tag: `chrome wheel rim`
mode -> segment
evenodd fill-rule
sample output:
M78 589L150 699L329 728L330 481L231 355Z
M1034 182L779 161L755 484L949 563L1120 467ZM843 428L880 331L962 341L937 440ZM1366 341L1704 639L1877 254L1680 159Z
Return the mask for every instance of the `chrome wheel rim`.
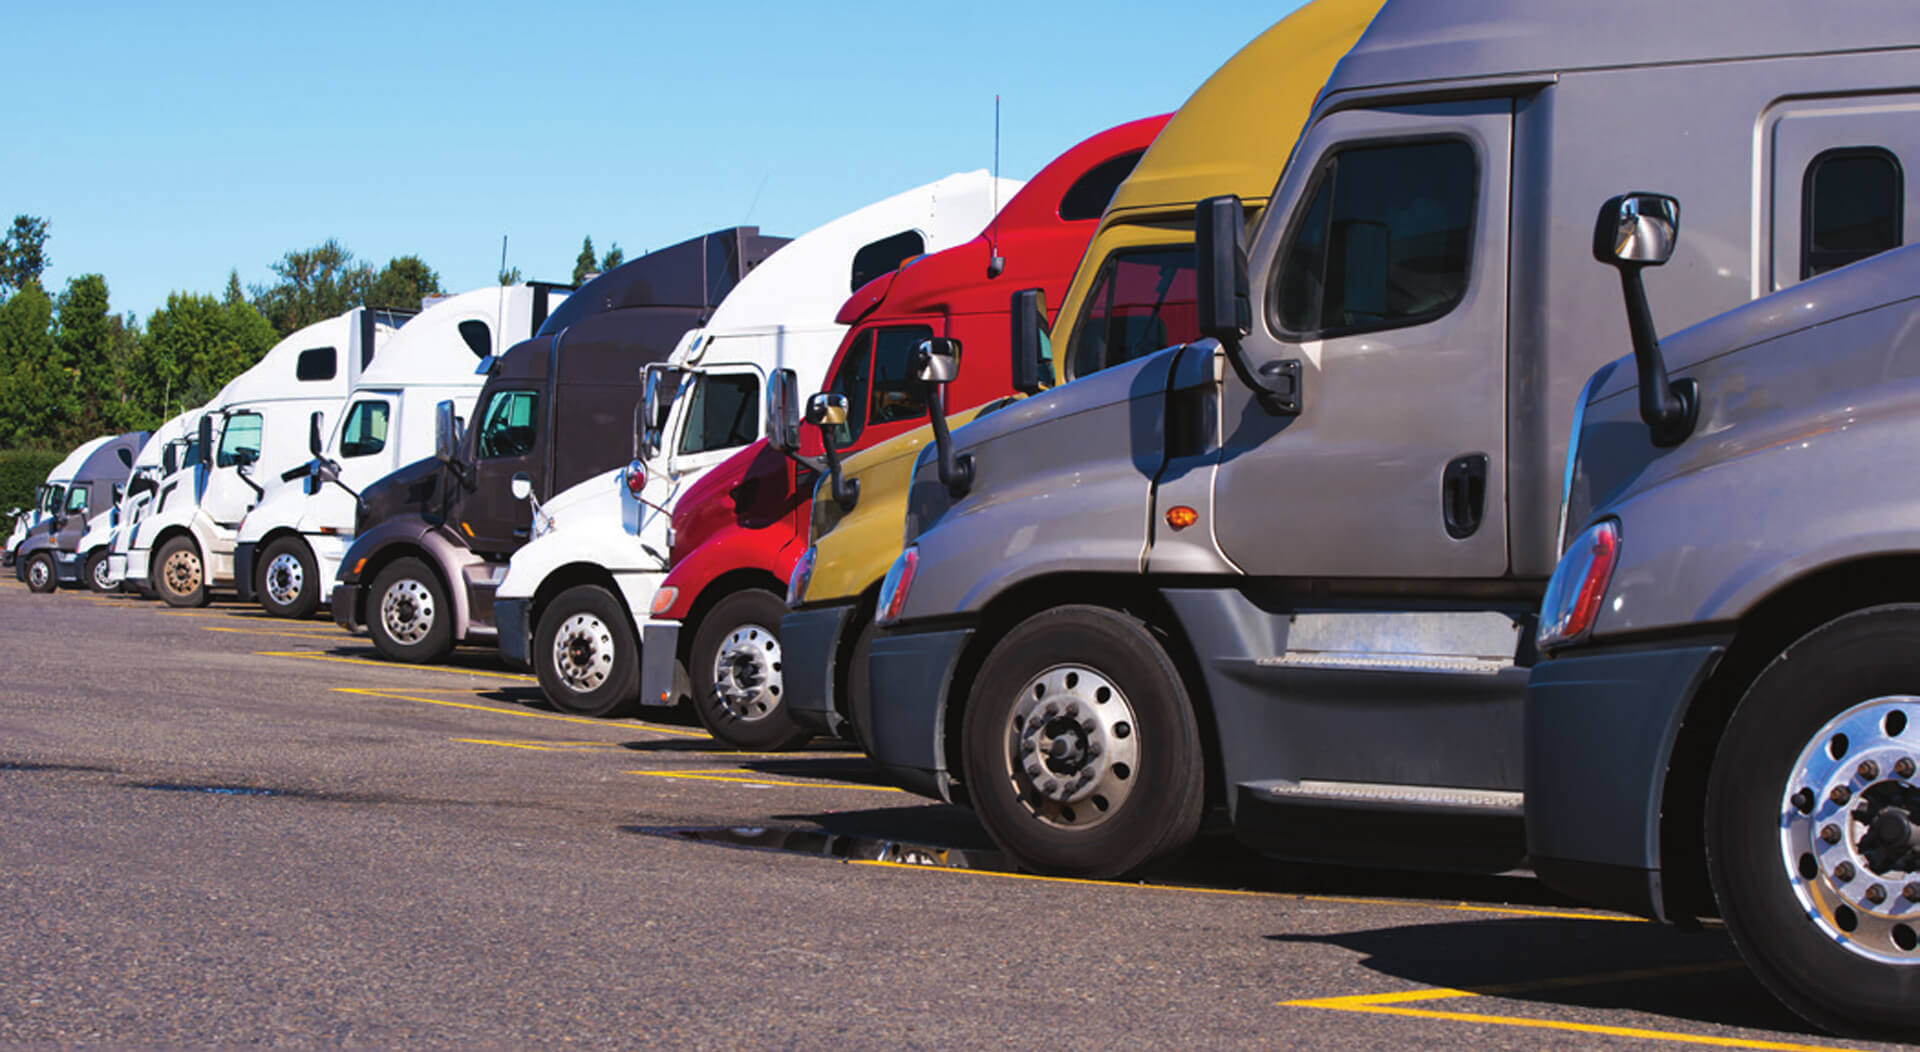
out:
M572 615L561 624L555 636L552 656L554 669L562 683L576 693L588 693L602 686L610 676L614 658L613 638L609 626L595 615L583 612Z
M162 568L162 579L169 591L178 596L188 595L199 587L201 578L201 564L197 553L189 549L179 549L169 555Z
M436 609L432 593L423 583L414 579L402 579L391 585L382 597L381 604L382 623L391 639L404 645L411 645L423 640L433 626Z
M49 579L50 572L44 559L34 558L28 568L28 577L30 585L36 589L45 587Z
M750 623L738 626L725 637L714 660L712 675L719 701L729 715L743 722L751 722L766 718L778 707L783 687L780 644L776 634L764 626Z
M290 605L299 599L304 585L304 570L298 558L292 553L284 552L275 556L268 565L265 575L265 590L275 604L283 606Z
M103 591L111 589L115 583L109 560L102 558L95 560L92 575L92 580L96 588Z
M1138 723L1128 698L1113 682L1099 672L1082 664L1054 665L1034 677L1022 688L1005 730L1004 771L1024 809L1041 822L1059 828L1082 829L1100 825L1123 807L1138 779Z
M1876 698L1851 707L1828 721L1803 747L1780 799L1780 843L1783 867L1799 901L1820 932L1855 955L1883 964L1920 965L1920 790L1914 778L1920 759L1920 722L1920 697L1900 695Z

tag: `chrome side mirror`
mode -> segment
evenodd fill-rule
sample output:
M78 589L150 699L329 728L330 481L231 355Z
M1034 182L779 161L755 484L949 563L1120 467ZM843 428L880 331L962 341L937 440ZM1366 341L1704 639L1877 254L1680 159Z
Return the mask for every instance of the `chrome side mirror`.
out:
M790 455L797 453L800 445L799 424L798 384L795 372L789 368L775 369L768 380L766 433L770 444L780 452Z
M807 422L821 428L845 426L849 416L849 402L845 395L834 393L817 393L808 400L806 416Z
M510 492L513 498L518 501L527 501L533 494L531 476L525 472L517 472L510 478Z
M1662 266L1669 260L1676 244L1679 225L1679 202L1671 196L1648 193L1630 193L1613 198L1603 206L1596 226L1595 255L1603 262L1644 266Z
M859 488L858 480L848 480L843 473L835 431L848 423L850 412L850 403L844 394L822 392L812 396L807 403L806 421L820 429L829 477L831 496L843 511L850 511L857 504Z
M460 435L453 400L442 400L436 404L435 427L435 458L449 464L456 458Z
M958 374L961 342L951 338L934 338L922 342L913 354L914 375L925 385L925 395L936 447L938 478L956 500L970 490L974 475L974 462L971 455L954 456L946 415L945 386L953 381Z
M1690 435L1697 420L1699 408L1698 385L1692 380L1670 381L1645 293L1641 270L1667 262L1676 246L1679 224L1679 202L1671 196L1648 193L1628 193L1607 200L1597 215L1592 250L1597 261L1616 267L1620 275L1637 373L1640 413L1654 445L1663 449L1678 445Z
M925 383L948 384L958 377L961 342L955 339L937 337L923 341L914 352L913 363L916 378Z

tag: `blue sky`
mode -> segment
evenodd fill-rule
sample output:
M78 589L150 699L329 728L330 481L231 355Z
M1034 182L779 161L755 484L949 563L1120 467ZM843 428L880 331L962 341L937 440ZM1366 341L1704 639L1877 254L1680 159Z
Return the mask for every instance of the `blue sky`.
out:
M506 234L510 262L531 278L566 280L584 235L634 254L742 221L788 237L895 191L992 162L994 94L1002 95L1002 174L1024 178L1081 137L1125 120L1174 109L1230 54L1299 4L1235 0L1188 6L1013 2L797 4L793 3L157 4L117 2L9 5L0 94L9 99L9 155L0 161L0 224L23 212L50 220L48 289L81 272L105 273L116 310L149 314L172 290L218 292L233 267L250 286L284 253L334 237L375 265L406 252L423 256L453 292L493 282Z

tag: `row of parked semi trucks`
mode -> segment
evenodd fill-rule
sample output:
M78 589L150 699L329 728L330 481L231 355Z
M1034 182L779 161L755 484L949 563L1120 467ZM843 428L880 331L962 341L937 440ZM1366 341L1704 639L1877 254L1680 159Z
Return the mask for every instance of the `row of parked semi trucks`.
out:
M330 613L397 661L438 662L458 643L493 644L564 711L599 716L688 701L717 739L755 750L844 735L910 790L970 806L999 846L1030 870L1089 876L1129 874L1182 849L1212 820L1273 855L1349 863L1532 870L1567 893L1679 924L1719 915L1764 984L1814 1023L1842 1033L1912 1036L1920 1022L1920 827L1920 506L1898 466L1920 421L1920 226L1904 202L1920 163L1920 16L1901 0L1816 11L1786 0L1547 5L1518 1L1313 0L1237 53L1176 113L1120 125L1074 146L1024 184L960 174L873 204L791 241L736 227L651 253L574 289L530 284L433 300L412 317L359 310L295 333L213 400L153 433L90 443L49 476L15 559L30 585L128 583L183 605L226 587L284 617Z

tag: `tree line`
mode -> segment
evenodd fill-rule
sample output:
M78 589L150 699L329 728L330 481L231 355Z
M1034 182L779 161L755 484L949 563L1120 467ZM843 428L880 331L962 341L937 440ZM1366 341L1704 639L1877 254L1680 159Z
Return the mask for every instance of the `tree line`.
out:
M18 215L0 242L0 432L0 448L67 450L96 435L155 428L171 416L209 401L227 383L297 329L359 306L416 311L423 297L446 293L438 273L417 255L398 256L379 267L358 259L336 239L289 253L271 265L274 281L244 288L235 269L220 294L175 292L145 319L111 309L108 282L100 272L77 275L56 295L41 285L48 263L49 222L41 217ZM574 268L574 279L619 265L623 257L617 245L597 261L589 237ZM500 275L502 283L519 282L518 268Z

